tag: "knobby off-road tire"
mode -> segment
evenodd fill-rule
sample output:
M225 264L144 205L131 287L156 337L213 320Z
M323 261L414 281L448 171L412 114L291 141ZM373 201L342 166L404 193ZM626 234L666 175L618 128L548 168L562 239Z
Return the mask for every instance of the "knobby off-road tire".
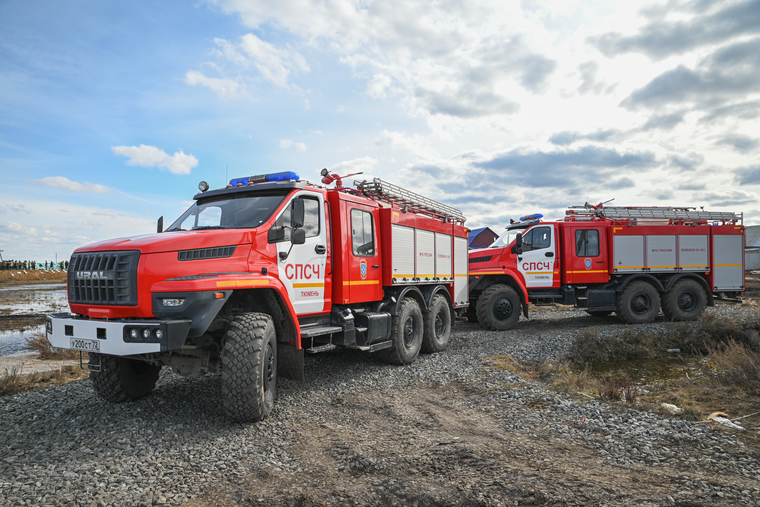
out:
M618 297L616 304L617 309L616 314L621 321L631 324L640 324L654 321L660 309L660 296L658 291L649 283L642 281L636 281L629 284Z
M149 394L155 386L161 369L160 365L153 365L143 361L102 354L89 353L89 364L92 368L100 364L100 371L90 371L90 377L96 394L105 400L114 403L119 403L136 400Z
M662 300L662 308L666 318L672 321L690 321L697 320L703 312L707 304L707 296L702 286L695 280L685 279L675 283L671 290L665 294Z
M268 416L273 408L276 392L277 370L277 346L276 335L272 319L268 314L254 313L247 313L235 317L225 335L222 356L222 390L223 404L226 415L234 420L242 422L256 422Z
M514 289L506 285L500 284L496 284L485 289L478 299L476 309L478 321L482 327L492 330L508 330L515 326L519 319L521 303L518 295Z
M380 351L380 358L387 363L399 365L411 364L417 357L422 347L424 328L423 316L419 304L413 299L408 297L401 301L397 314L393 317L391 337L392 344L390 348Z
M445 350L449 342L452 326L452 321L448 303L444 296L438 294L432 300L429 311L425 314L423 339L421 349L422 353L428 353L439 352Z

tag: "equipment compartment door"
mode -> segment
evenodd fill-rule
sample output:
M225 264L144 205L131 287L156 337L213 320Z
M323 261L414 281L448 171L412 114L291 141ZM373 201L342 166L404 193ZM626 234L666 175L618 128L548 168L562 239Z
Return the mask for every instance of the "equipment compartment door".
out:
M569 254L568 282L576 284L599 283L606 283L609 279L605 229L601 227L590 227L566 228L569 236L566 241L572 241L573 249Z
M739 291L744 290L744 235L713 235L714 277L713 282L715 291Z
M554 277L554 269L557 258L555 243L554 227L550 225L537 225L523 233L523 252L518 261L518 270L524 277L527 288L553 288L555 279L559 282L559 277Z

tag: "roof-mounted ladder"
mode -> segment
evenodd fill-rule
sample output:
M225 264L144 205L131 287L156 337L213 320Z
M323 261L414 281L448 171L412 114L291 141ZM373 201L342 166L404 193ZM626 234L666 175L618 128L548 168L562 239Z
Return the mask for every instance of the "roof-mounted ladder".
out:
M372 182L366 181L354 181L355 186L366 196L376 201L398 206L402 210L426 215L462 225L466 219L460 211L454 208L425 197L377 178L373 178Z
M685 221L701 221L743 224L743 213L725 212L714 212L699 210L695 208L661 207L602 207L574 206L566 211L567 216L593 216L597 218L620 219L663 219Z

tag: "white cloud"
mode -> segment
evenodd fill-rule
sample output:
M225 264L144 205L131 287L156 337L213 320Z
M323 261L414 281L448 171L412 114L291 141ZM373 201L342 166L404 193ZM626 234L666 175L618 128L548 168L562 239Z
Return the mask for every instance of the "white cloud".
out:
M198 165L198 161L196 157L186 154L182 151L177 152L173 155L169 155L165 152L157 147L141 144L139 147L135 146L116 146L111 148L114 154L128 157L127 165L147 167L156 167L167 170L173 174L190 174L191 170Z
M281 149L286 149L293 148L300 152L304 152L308 150L308 146L304 143L300 142L295 142L291 140L284 139L279 141L279 145Z
M112 188L103 185L90 183L86 182L82 183L72 181L62 176L56 176L52 177L47 177L37 180L31 180L35 183L52 188L59 188L76 192L95 193L106 193L112 191Z
M391 78L382 74L377 74L367 83L366 92L369 96L376 98L384 98L386 95L386 91L390 86L392 82Z
M378 161L376 159L367 156L341 162L330 167L328 171L342 176L359 172L366 173L372 172L377 165Z
M198 71L188 71L185 76L185 82L192 86L202 86L210 89L223 98L229 98L238 96L242 93L243 87L240 82L232 79L224 78L211 78Z

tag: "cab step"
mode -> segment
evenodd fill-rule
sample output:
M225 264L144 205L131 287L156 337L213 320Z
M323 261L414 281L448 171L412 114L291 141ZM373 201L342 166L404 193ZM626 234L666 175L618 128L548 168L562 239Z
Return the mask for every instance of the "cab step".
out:
M344 328L337 326L315 326L311 327L301 327L301 338L308 338L342 332Z
M311 354L315 354L323 352L326 352L337 348L337 346L333 344L329 343L331 344L327 344L316 346L310 347L312 348L305 349L305 352Z

